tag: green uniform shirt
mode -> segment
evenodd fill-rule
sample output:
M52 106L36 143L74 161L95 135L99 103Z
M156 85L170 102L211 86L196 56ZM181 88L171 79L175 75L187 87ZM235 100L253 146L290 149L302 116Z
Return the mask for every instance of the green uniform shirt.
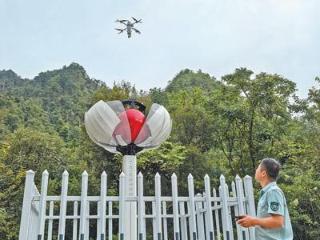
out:
M269 229L258 226L255 228L255 232L256 240L293 240L293 235L292 228L287 205L285 197L281 189L277 186L276 182L271 182L263 188L260 192L260 196L257 209L257 217L260 218L270 217L272 213L273 214L280 215L284 217L284 223L283 227L274 229Z

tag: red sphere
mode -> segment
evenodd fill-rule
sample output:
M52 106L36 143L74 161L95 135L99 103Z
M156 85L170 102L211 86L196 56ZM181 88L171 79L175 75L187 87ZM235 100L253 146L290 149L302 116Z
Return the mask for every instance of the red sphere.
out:
M114 135L121 135L124 140L128 143L134 142L139 134L144 123L146 118L145 117L143 113L136 109L127 109L119 115L120 121L120 122L117 126L114 132ZM142 141L149 135L147 133L143 133L144 136L143 139L139 139ZM127 131L129 130L127 125L129 122L130 132Z

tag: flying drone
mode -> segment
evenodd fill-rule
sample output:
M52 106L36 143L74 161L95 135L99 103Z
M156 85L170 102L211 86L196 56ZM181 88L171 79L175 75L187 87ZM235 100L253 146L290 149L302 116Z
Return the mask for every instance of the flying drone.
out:
M142 23L142 19L139 19L139 20L133 17L132 16L133 22L125 19L117 20L115 21L125 25L126 27L122 29L118 28L116 28L114 29L118 31L118 34L120 34L126 30L128 38L130 38L132 33L132 30L139 34L141 34L141 32L133 26L138 23Z

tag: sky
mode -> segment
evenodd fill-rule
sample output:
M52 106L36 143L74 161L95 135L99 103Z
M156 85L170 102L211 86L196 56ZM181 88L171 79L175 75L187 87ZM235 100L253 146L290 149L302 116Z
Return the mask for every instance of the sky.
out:
M23 78L33 78L41 72L60 68L73 62L78 63L84 67L90 77L104 81L110 86L116 81L129 81L139 89L147 90L154 87L164 88L175 75L183 69L188 68L196 71L200 69L219 79L224 75L232 73L236 68L245 67L257 72L276 73L297 83L298 95L306 98L309 88L316 84L314 80L316 76L320 76L320 0L162 0L158 1L144 0L39 0L0 0L0 69L12 69ZM131 17L142 18L143 23L136 26L142 33L141 35L134 34L130 40L124 34L119 34L113 29L121 26L114 20Z

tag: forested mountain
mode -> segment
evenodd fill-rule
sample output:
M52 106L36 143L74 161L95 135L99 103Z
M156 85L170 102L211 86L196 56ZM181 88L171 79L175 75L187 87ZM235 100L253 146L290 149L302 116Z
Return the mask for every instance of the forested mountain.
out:
M167 108L173 120L173 130L170 139L157 149L138 155L138 168L145 176L147 194L153 192L153 177L156 172L160 172L165 191L163 195L170 194L170 176L175 171L179 179L184 179L191 172L195 179L196 190L202 189L202 177L208 172L214 186L218 184L218 177L222 172L229 180L236 175L253 175L255 167L263 157L273 157L280 160L283 167L279 182L286 194L295 233L295 239L318 239L320 232L320 199L319 195L320 181L320 103L319 77L315 79L315 87L310 90L308 99L299 99L296 95L296 84L280 75L264 73L254 73L248 69L240 68L218 80L206 73L184 69L171 79L165 89L155 88L145 91L139 91L129 82L116 83L112 86L107 86L104 82L90 78L82 66L73 63L60 69L41 73L33 79L24 79L11 70L0 71L0 239L9 240L17 239L21 211L25 172L28 168L36 171L36 181L38 185L42 170L48 169L50 176L49 187L50 193L59 194L61 175L64 169L68 170L70 177L69 194L80 194L80 178L82 171L87 170L89 174L89 185L90 194L98 194L101 171L106 170L111 194L118 192L118 177L121 167L121 156L110 154L92 143L88 138L83 125L84 112L98 100L114 100L134 98L142 102L148 107L154 102L162 104ZM187 188L185 181L180 180L178 192L185 193Z

